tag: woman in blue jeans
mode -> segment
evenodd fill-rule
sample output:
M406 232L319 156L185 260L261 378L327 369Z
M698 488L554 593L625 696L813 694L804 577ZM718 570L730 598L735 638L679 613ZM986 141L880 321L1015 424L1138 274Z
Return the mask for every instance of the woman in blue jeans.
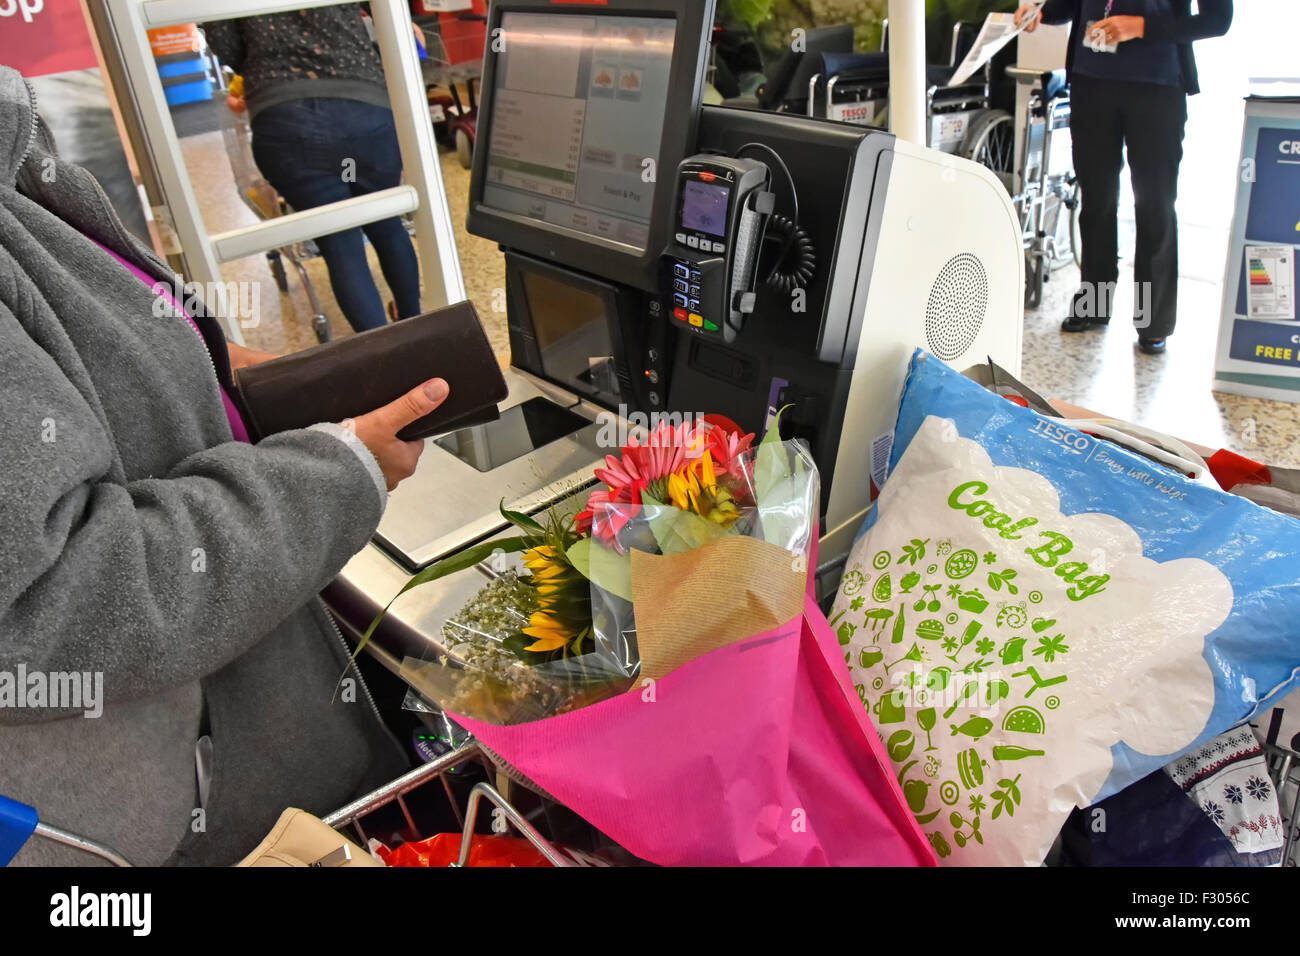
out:
M381 64L357 5L342 5L205 24L208 43L223 62L241 75L253 134L252 151L261 173L294 209L303 210L397 186L402 174L401 157ZM384 325L387 317L366 257L362 233L373 244L400 318L420 314L418 258L401 220L395 217L317 238L337 301L354 330L362 331Z

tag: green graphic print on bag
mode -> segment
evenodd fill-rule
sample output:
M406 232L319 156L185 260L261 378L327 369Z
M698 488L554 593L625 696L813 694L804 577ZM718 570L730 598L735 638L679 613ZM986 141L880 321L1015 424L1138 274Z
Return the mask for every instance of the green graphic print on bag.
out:
M1205 637L1225 620L1232 606L1232 589L1225 575L1206 561L1190 557L1160 563L1144 558L1141 539L1125 521L1100 513L1063 515L1055 487L1031 470L994 466L982 446L956 434L950 421L926 417L884 486L875 523L855 544L829 621L838 634L856 689L891 757L904 797L944 865L1039 864L1072 807L1090 805L1112 768L1111 747L1121 741L1143 754L1168 754L1189 745L1203 729L1214 704L1214 684L1203 654Z

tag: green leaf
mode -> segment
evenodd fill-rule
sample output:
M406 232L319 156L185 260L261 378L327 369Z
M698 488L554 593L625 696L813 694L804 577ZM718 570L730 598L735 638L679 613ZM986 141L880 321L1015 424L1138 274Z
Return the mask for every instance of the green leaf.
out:
M785 445L780 436L780 416L791 406L786 405L778 412L757 448L754 465L754 491L762 539L789 548L800 536L801 529L810 519L810 511L816 508L816 473L806 466L803 450Z
M430 565L413 575L375 618L361 637L351 657L352 663L356 660L393 604L401 595L414 588L462 570L475 566L499 551L508 553L524 551L532 545L529 537L517 537L485 541L470 547ZM347 672L347 667L340 677L336 692Z
M632 601L630 554L621 554L590 538L581 538L566 551L566 556L572 565L590 581L604 590L628 601Z
M522 530L534 534L544 534L545 530L542 525L530 516L522 513L509 510L504 508L504 497L499 502L499 511L506 520Z
M787 454L780 435L780 420L783 412L791 406L785 405L778 411L764 435L756 452L754 471L755 493L760 503L769 497L776 487L788 477L790 472Z
M730 534L729 529L708 520L695 513L668 506L649 506L647 513L649 526L662 553L667 555L680 553L691 550Z
M568 548L565 553L571 565L589 580L591 580L590 563L590 549L592 545L592 538L581 538Z

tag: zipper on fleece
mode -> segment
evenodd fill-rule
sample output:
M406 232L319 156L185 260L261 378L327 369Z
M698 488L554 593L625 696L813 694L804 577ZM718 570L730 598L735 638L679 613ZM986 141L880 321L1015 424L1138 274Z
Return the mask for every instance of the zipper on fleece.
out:
M24 85L28 93L31 115L27 142L24 150L15 168L15 174L21 169L34 148L35 144L38 124L37 101L34 89L26 78L22 77Z
M381 731L397 748L403 759L407 757L406 751L391 731L383 719L369 688L364 679L357 662L352 659L352 651L328 608L321 602L321 611L325 616L348 662L347 669L353 671L359 686Z

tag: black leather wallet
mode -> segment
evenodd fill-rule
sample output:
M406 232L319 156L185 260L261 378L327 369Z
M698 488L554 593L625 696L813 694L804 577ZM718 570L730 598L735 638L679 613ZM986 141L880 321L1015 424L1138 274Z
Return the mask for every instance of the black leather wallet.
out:
M507 396L508 386L472 303L465 301L237 371L235 400L254 442L269 435L322 422L342 422L382 407L429 379L442 378L449 384L449 395L436 410L402 429L397 437L413 441L497 418L497 404Z

